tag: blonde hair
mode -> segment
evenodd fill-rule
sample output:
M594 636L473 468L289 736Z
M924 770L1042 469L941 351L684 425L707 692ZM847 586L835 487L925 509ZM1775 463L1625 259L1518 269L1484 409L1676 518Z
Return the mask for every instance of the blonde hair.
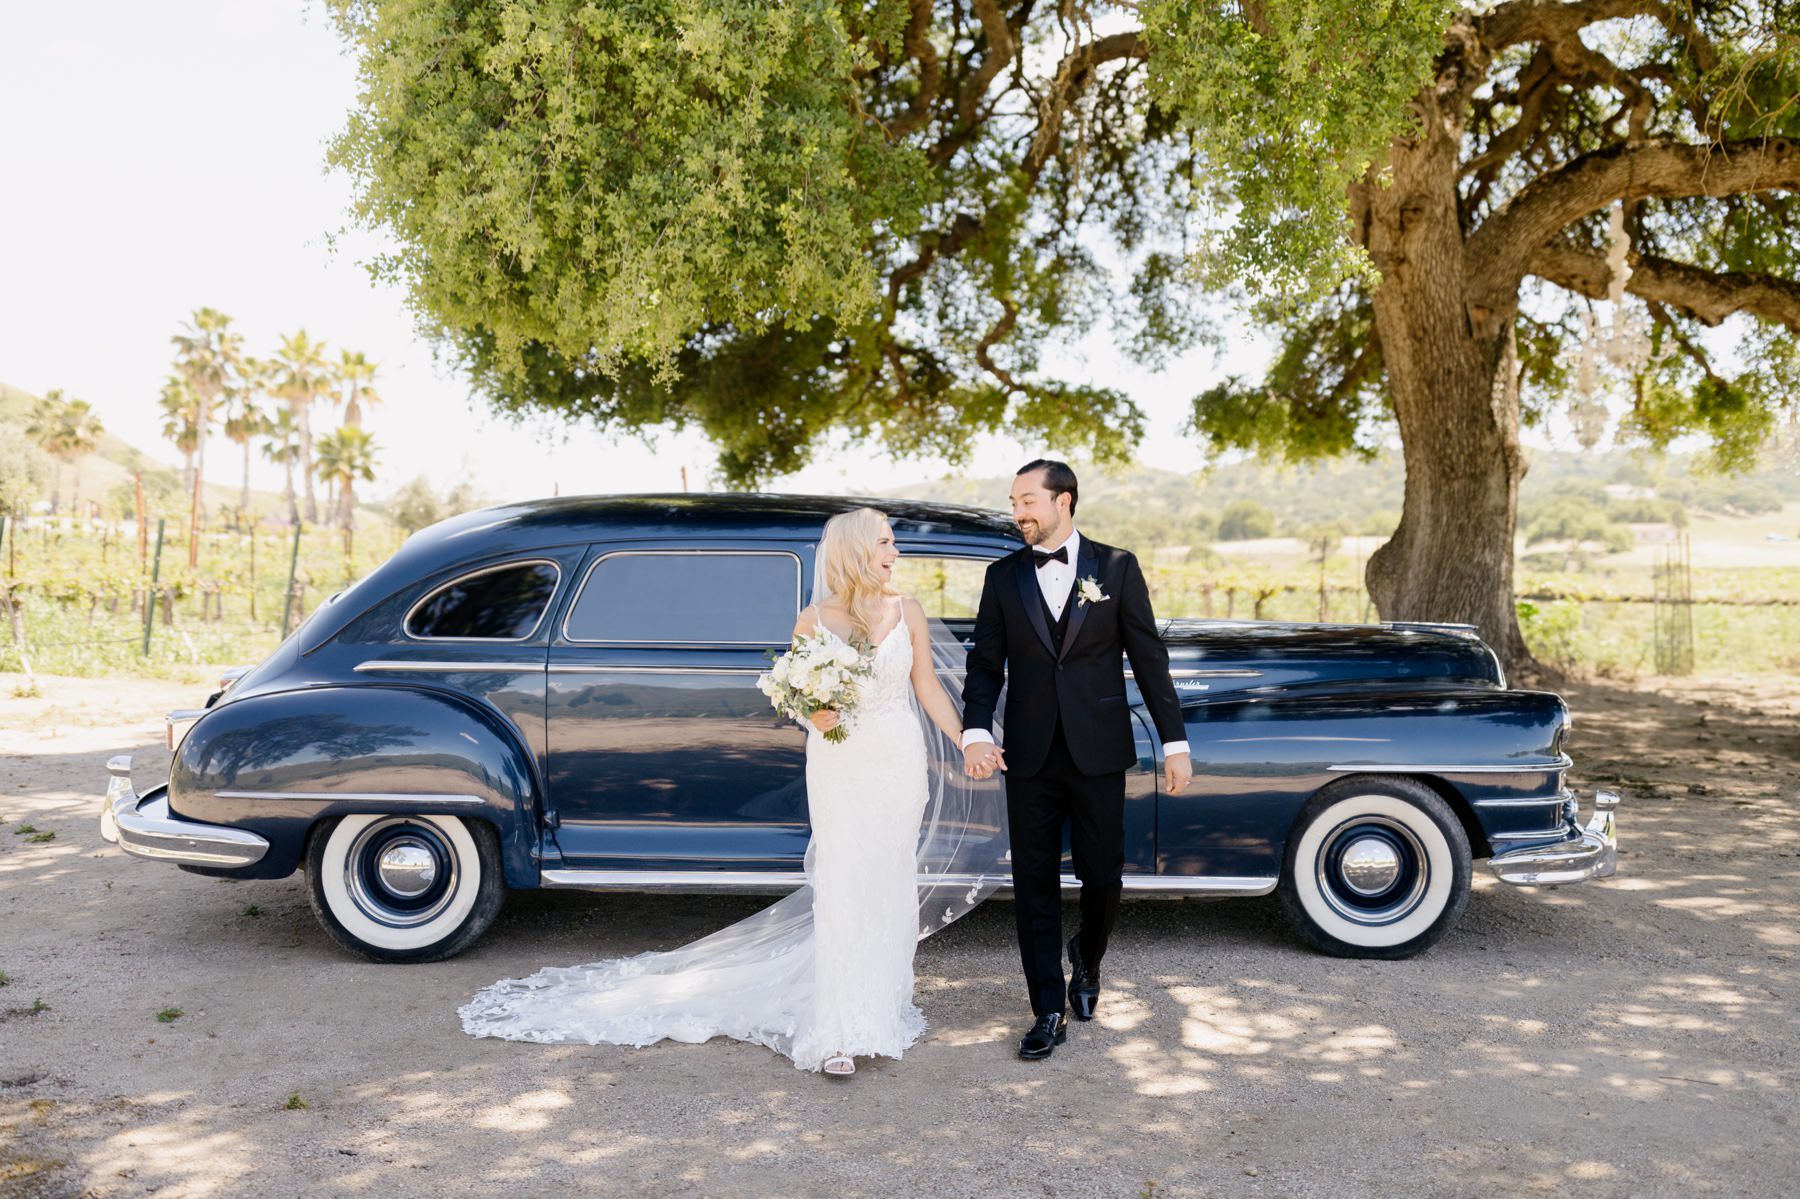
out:
M885 514L877 509L862 507L836 515L827 521L818 548L825 592L849 614L853 639L868 643L874 626L882 621L883 600L897 594L875 569L875 556L878 539L889 524Z

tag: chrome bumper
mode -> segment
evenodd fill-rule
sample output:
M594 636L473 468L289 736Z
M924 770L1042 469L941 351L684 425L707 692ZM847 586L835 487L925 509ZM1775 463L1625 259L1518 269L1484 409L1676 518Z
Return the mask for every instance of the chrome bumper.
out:
M100 816L101 837L136 857L212 867L243 867L259 862L270 846L262 836L243 830L179 819L170 815L166 793L140 797L131 782L131 755L117 755L106 763L110 777Z
M1488 866L1501 881L1514 885L1552 886L1576 883L1613 876L1616 870L1617 844L1614 813L1620 797L1612 791L1599 790L1595 794L1595 815L1583 828L1577 840L1516 850L1489 858Z

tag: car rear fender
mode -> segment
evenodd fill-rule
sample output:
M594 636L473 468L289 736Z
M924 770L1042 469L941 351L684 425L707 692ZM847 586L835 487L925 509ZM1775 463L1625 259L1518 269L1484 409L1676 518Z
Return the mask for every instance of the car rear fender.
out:
M427 686L375 685L313 687L251 695L211 709L192 726L176 750L168 789L172 816L255 831L270 841L270 850L254 868L230 872L240 877L284 877L299 865L309 831L320 821L351 813L412 811L488 820L499 833L506 882L515 888L538 885L538 831L542 792L533 760L518 729L498 712L464 695Z

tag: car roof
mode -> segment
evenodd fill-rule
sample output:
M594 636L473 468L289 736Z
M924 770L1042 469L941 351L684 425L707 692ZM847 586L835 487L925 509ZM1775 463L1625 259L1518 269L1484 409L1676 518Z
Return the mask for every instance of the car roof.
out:
M460 555L475 556L485 541L512 548L566 543L590 536L654 537L678 528L691 535L700 526L719 534L779 537L814 537L830 517L860 507L873 507L887 514L897 536L970 536L985 540L999 537L1018 542L1018 530L1012 521L1000 512L957 505L885 498L751 493L672 493L574 496L504 504L459 515L415 534L420 549L431 543L457 543Z

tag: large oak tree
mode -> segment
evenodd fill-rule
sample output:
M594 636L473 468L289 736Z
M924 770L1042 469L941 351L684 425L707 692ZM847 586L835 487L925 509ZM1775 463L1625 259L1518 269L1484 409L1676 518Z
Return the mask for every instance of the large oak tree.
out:
M1525 657L1510 598L1520 427L1559 398L1580 306L1609 292L1607 208L1625 204L1630 290L1655 326L1653 352L1630 379L1634 425L1657 440L1702 427L1740 457L1788 398L1780 383L1800 322L1795 255L1800 123L1792 4L1669 0L1511 1L1471 8L1436 0L1279 0L1238 4L1169 0L1110 6L1012 0L518 0L510 3L336 1L336 20L358 54L364 96L332 154L359 182L358 216L395 234L398 248L375 269L404 282L421 317L501 411L552 413L622 429L698 423L716 443L728 478L746 483L800 466L826 429L847 430L896 453L960 454L973 430L1007 428L1103 456L1125 454L1143 431L1138 408L1052 351L1098 325L1151 365L1208 338L1206 293L1227 292L1278 335L1282 347L1266 380L1233 380L1195 398L1195 429L1209 442L1296 458L1364 449L1397 424L1409 466L1403 522L1369 567L1369 585L1384 617L1472 620L1510 661ZM1697 331L1739 312L1760 320L1728 369Z

